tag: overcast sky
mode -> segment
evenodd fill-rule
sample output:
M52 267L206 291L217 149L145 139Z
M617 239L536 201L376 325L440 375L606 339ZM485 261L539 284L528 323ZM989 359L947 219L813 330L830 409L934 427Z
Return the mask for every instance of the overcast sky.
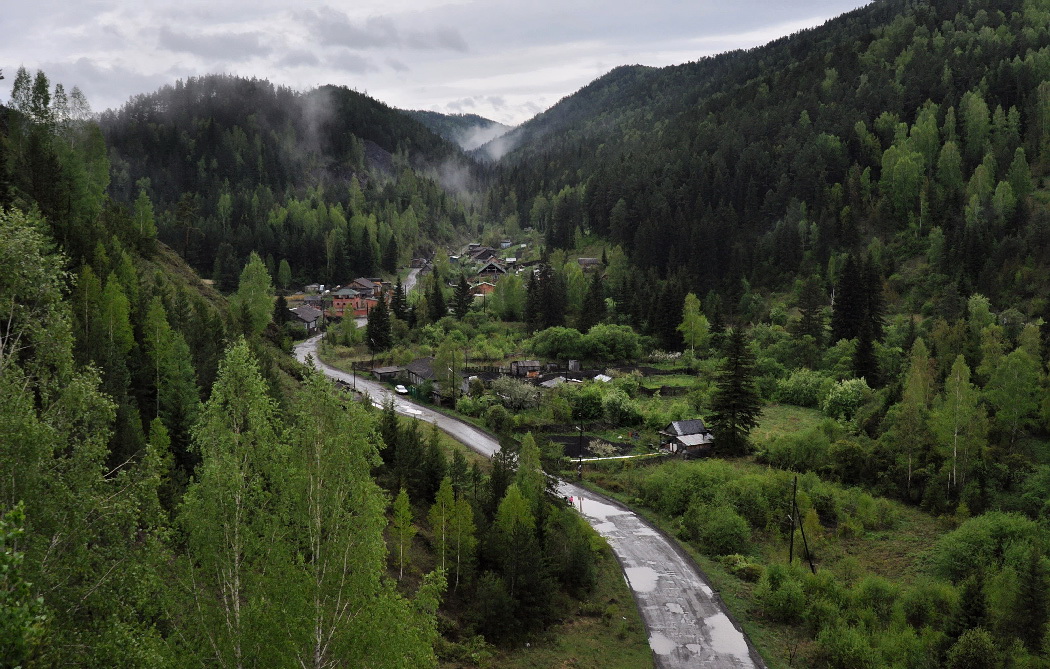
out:
M81 88L95 111L119 106L134 94L150 92L177 79L218 72L262 78L303 91L324 84L346 85L399 108L474 113L508 124L519 124L618 65L635 64L658 66L681 63L728 50L755 46L826 20L867 3L861 0L388 0L298 0L33 0L7 3L0 13L0 66L6 79L0 83L0 98L7 102L16 68L43 69L52 81Z

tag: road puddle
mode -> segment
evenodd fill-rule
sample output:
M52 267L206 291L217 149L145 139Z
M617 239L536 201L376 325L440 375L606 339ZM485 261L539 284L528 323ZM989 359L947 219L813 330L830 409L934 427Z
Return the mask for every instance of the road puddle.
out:
M633 590L637 592L650 592L656 588L659 575L655 570L650 567L627 567L624 571Z
M658 632L651 634L649 641L649 645L656 654L661 655L668 655L672 653L676 646L675 642Z
M749 662L750 655L746 641L742 633L736 629L731 620L723 612L705 619L704 622L710 632L711 646L713 651L719 654L725 654L732 655Z

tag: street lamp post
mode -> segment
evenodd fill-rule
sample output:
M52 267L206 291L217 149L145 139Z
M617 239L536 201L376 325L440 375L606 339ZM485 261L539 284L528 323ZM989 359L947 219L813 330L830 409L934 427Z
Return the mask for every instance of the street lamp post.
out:
M584 443L583 434L584 436L584 431L582 421L577 427L579 434L579 440L578 463L578 468L577 470L579 479L582 479L582 459Z

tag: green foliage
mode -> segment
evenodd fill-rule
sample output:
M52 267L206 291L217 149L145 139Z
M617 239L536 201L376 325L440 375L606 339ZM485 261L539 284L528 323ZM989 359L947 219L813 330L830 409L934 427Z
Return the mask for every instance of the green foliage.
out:
M702 551L712 555L726 555L746 551L750 544L750 528L747 521L730 506L722 505L713 506L701 503L690 504L683 518L683 524L690 537Z
M755 356L751 350L746 335L737 327L729 333L726 351L726 360L718 375L717 390L712 400L711 426L716 440L716 449L728 455L742 455L750 449L749 433L757 424L757 417L761 410L761 404L754 386L754 376Z
M832 418L848 420L852 419L863 404L871 398L871 390L864 379L849 379L834 384L830 389L821 404L822 411Z
M836 383L823 373L804 368L792 372L790 376L777 381L776 399L781 402L806 407L818 408Z
M44 613L43 598L34 596L31 583L25 580L22 565L25 555L18 548L19 540L24 533L25 517L24 504L20 503L0 516L0 650L0 660L5 666L22 667L31 657L44 632L47 619Z
M965 631L948 651L945 666L951 669L991 669L1000 666L999 653L992 637L986 629L976 628Z
M245 336L258 336L272 320L274 299L270 275L259 255L253 252L241 273L237 291L230 299L231 311L243 324Z
M1017 514L990 512L966 521L957 529L941 538L930 556L931 567L936 574L957 583L974 574L1002 564L1006 550L1012 544L1027 544L1037 540L1039 536L1038 526L1032 521Z
M514 421L513 417L502 404L490 406L485 413L485 423L492 431L499 435L509 434L514 426Z

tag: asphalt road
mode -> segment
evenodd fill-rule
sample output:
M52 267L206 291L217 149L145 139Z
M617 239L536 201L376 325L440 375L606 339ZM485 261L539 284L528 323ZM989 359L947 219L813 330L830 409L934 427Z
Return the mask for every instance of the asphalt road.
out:
M608 542L621 563L647 628L656 666L662 669L765 667L762 662L692 561L670 540L629 509L612 500L564 481L559 483L559 493L572 499L575 507ZM318 361L316 350L318 336L300 343L295 349L296 357L305 364L307 356L313 356L314 365L330 377L356 386L358 391L367 392L374 402L381 403L392 396L398 413L435 423L453 437L480 453L491 457L500 447L492 436L470 425L407 400L375 382L353 376Z

